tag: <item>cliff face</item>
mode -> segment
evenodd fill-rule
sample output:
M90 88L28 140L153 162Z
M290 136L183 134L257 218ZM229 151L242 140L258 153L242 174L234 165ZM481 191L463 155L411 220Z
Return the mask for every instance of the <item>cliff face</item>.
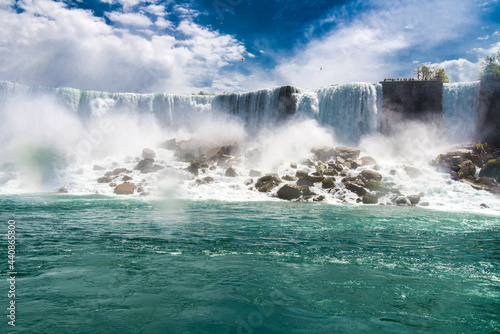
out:
M389 133L394 125L403 120L421 120L425 122L438 121L442 120L442 106L443 84L439 81L391 81L389 82L382 82L383 100L382 104L383 116L381 127L382 133Z
M498 146L500 145L500 82L496 81L481 81L479 108L479 116L477 128L478 139L479 141Z

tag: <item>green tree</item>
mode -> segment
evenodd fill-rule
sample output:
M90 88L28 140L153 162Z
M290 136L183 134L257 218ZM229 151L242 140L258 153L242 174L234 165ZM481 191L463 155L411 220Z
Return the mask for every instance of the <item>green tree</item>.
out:
M437 69L433 71L433 78L441 81L444 83L450 83L449 78L446 74L444 69L442 68L437 68Z
M496 55L488 56L487 56L483 62L482 66L483 68L481 72L480 77L481 80L490 81L500 81L500 50Z
M428 66L424 65L421 68L421 79L424 80L428 80L432 79L433 75L433 72Z

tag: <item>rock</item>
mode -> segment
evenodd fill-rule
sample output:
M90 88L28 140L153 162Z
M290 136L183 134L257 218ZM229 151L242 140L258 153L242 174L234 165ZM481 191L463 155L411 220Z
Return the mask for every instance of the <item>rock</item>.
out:
M496 158L498 159L492 159L487 162L481 169L479 173L479 177L487 177L495 179L498 182L500 182L500 158Z
M327 176L337 176L338 174L337 170L332 168L328 168L323 171L323 174Z
M336 156L340 156L341 158L346 159L351 158L349 159L356 160L359 156L361 151L355 148L343 146L340 146L335 148L335 154Z
M98 183L108 183L112 181L112 179L110 177L106 176L99 178L97 180Z
M377 196L370 193L366 193L363 197L363 204L377 204L378 202L378 198Z
M268 174L264 176L260 178L259 178L255 184L256 189L257 189L261 192L268 192L281 183L282 183L282 181L278 176L277 174Z
M484 208L490 208L487 204L483 203L479 205L481 206L479 207Z
M342 165L344 164L346 160L339 156L337 156L335 161L337 162L335 163Z
M156 158L156 152L151 149L147 148L144 148L142 151L142 156L144 159L148 159L153 160Z
M128 181L132 180L132 177L131 177L127 175L126 175L124 176L123 176L122 180L124 181Z
M365 195L367 193L365 189L364 188L360 186L350 182L346 182L345 184L345 188L361 197Z
M297 163L292 162L291 164L290 162L290 167L293 169L297 169Z
M323 195L321 195L313 199L313 201L318 202L320 202L324 200L325 198L325 196Z
M389 173L390 175L395 176L397 173L397 171L395 170L391 170Z
M470 160L466 160L461 163L460 163L459 167L460 167L458 176L460 177L458 178L469 177L474 177L476 172L476 167L472 161Z
M428 202L422 202L418 205L426 207L430 205L429 204Z
M298 179L297 177L293 176L286 174L288 175L283 176L282 179L286 181L297 181Z
M365 182L373 181L380 182L382 179L382 175L379 173L375 171L371 170L362 170L360 174L362 178L363 178Z
M132 171L125 168L115 168L114 170L109 172L105 173L105 176L115 176L124 173L131 173Z
M250 179L245 180L244 184L248 186L249 185L253 184L253 179L250 178Z
M234 168L233 167L229 167L225 172L225 176L230 177L237 177L238 175L238 174Z
M164 168L158 165L155 165L153 160L149 159L143 159L138 163L134 169L137 170L138 170L142 173L150 173L158 171Z
M298 178L297 185L302 185L313 186L314 184L315 183L322 182L324 178L323 176L316 176L310 175L306 175Z
M409 195L408 197L407 195L407 198L410 202L412 205L415 205L419 203L421 198L421 196L419 195Z
M130 183L126 182L119 185L114 189L114 193L120 195L129 195L134 193L135 185L134 183Z
M334 152L335 151L333 147L323 146L321 147L319 147L311 149L311 151L315 156L318 160L325 161L329 160L333 156Z
M349 161L345 161L343 164L343 166L347 168L348 169L352 169L351 163Z
M93 168L94 171L100 171L105 170L105 168L98 165L94 165Z
M322 181L322 188L325 189L330 189L335 187L335 180L330 178L327 178Z
M67 188L63 187L62 187L56 192L59 193L68 193L68 192Z
M418 169L414 167L410 166L405 166L404 169L406 173L409 177L413 179L418 177L422 175L421 171Z
M187 171L195 175L196 176L200 175L199 174L200 163L197 161L193 161L195 162L191 162L190 166L187 167Z
M377 163L375 159L369 156L365 156L356 160L357 165L360 166L372 165L376 165Z
M410 201L407 197L403 196L398 196L394 201L396 205L401 206L410 206L412 205Z
M112 182L108 184L110 185L108 186L112 187L116 187L118 185L116 183Z
M303 186L299 186L303 195L306 196L311 196L315 194L310 190L309 186L305 185L301 185Z
M250 170L249 175L251 177L259 177L263 174L259 171L253 170Z
M166 141L161 144L161 147L167 150L171 150L172 151L176 149L176 139L174 138L171 139Z
M280 188L277 192L278 197L282 199L289 200L299 198L301 195L301 190L300 186L296 185L285 184L285 185Z
M295 176L299 178L300 178L304 177L308 175L308 172L300 170L297 171Z
M213 165L209 167L209 170L216 170L217 167L214 165Z
M205 183L213 183L215 181L213 177L208 176L206 177L205 177L201 180Z

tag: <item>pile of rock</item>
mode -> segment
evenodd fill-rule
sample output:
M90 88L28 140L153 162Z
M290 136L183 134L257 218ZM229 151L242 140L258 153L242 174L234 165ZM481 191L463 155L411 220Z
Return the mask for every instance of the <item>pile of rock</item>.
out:
M441 171L449 174L453 180L458 180L469 185L478 190L486 190L495 193L500 193L500 151L497 150L487 149L487 145L478 144L471 148L460 149L439 155L436 159L432 160L431 164ZM481 168L478 174L477 168Z

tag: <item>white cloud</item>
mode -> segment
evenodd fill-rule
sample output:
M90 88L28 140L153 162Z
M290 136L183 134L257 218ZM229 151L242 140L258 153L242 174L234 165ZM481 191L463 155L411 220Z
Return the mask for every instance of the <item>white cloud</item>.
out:
M148 27L153 24L150 19L146 16L142 14L136 13L124 13L114 12L110 12L105 14L111 21L120 23L124 25L127 25L139 27Z
M372 0L368 11L356 13L356 9L343 8L331 14L335 19L323 19L320 23L333 20L338 23L331 32L320 39L314 40L296 50L295 55L277 59L278 65L275 71L281 82L311 88L334 83L353 81L378 82L386 76L395 75L406 67L411 71L412 63L401 63L398 57L403 53L410 53L414 50L432 50L446 41L461 37L468 26L477 20L473 2L466 1L460 2L450 0L413 2Z
M172 22L171 22L167 20L162 17L160 17L155 21L155 25L161 28L167 28L172 27Z
M66 86L84 89L111 91L162 91L174 93L189 93L221 87L229 88L222 83L225 79L225 66L233 61L240 61L246 52L244 46L233 37L200 26L188 20L182 21L178 27L172 25L173 32L178 30L190 38L180 40L174 35L165 34L160 35L149 29L142 30L150 35L146 37L136 35L127 29L120 29L107 25L103 19L95 17L90 11L79 9L69 9L63 3L46 0L26 0L18 3L25 11L19 14L9 8L0 10L0 80L11 80L29 84L53 86ZM110 14L111 17L144 28L148 23L142 17ZM169 22L160 20L160 25L167 26Z
M451 82L467 82L474 81L478 80L478 76L480 68L480 64L478 62L474 63L462 58L455 60L450 60L435 64L431 64L431 68L444 68Z

